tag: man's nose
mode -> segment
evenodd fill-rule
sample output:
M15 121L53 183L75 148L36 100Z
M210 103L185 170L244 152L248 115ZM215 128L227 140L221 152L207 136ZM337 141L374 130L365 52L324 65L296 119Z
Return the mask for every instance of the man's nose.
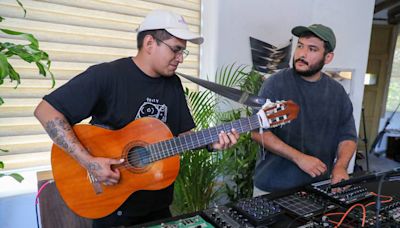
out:
M180 53L175 56L175 58L179 61L177 62L182 63L184 58L183 57L183 53Z

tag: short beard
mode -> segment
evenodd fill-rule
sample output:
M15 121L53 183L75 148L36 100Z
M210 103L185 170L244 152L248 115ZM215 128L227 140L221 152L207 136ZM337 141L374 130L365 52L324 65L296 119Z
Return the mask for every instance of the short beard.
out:
M321 71L325 64L324 61L324 59L321 59L319 62L313 65L309 65L308 63L303 61L303 63L306 63L309 67L309 69L305 71L300 71L297 69L295 64L293 64L293 67L296 73L304 77L310 77ZM293 62L296 63L297 61L301 61L303 60L297 59L296 61L293 57Z

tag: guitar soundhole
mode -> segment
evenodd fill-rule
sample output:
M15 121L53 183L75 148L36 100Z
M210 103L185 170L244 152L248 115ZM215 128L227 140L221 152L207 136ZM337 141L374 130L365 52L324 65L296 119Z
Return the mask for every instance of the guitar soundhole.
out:
M130 149L127 154L127 160L131 167L132 166L134 168L142 168L146 166L150 163L150 153L146 148L142 147L134 147Z

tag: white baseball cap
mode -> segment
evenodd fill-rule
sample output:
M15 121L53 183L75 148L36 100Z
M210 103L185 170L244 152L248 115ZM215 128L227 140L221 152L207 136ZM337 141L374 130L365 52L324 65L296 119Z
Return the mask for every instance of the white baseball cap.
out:
M199 35L190 31L188 26L183 17L169 11L161 10L154 10L148 14L137 30L138 33L144 31L151 30L164 29L172 35L178 38L197 44L203 43L204 39Z

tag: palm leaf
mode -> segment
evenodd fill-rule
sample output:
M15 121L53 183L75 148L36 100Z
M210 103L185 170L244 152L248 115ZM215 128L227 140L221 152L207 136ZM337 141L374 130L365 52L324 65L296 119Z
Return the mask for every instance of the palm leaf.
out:
M255 164L255 153L251 143L250 134L244 134L239 140L238 144L227 151L215 153L210 153L204 149L196 151L188 151L181 155L181 166L180 171L175 183L174 199L172 210L174 215L202 210L208 207L225 192L235 197L251 194L252 190L249 186L252 185L252 176L253 164ZM212 92L207 90L203 91L191 91L186 88L185 91L192 114L198 130L211 127L223 122L228 122L239 118L244 115L248 115L252 112L248 108L242 107L238 109L221 112L217 112L217 103L221 100ZM217 82L222 85L239 88L253 89L255 82L248 82L250 74L244 71L248 68L242 65L238 66L232 64L217 70L215 77ZM223 174L234 178L235 185L231 187L221 182L217 181ZM246 157L245 151L251 149L251 154ZM256 77L250 80L256 81ZM231 192L227 191L230 187Z

